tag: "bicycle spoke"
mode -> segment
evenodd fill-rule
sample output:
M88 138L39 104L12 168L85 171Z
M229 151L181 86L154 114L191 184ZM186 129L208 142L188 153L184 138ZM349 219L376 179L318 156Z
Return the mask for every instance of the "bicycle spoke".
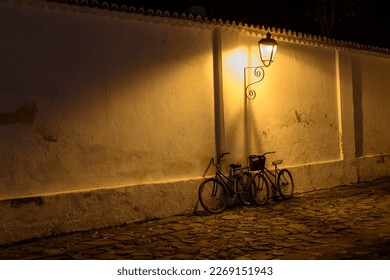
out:
M250 188L252 176L249 172L242 172L244 173L240 174L237 180L237 188L238 196L241 202L245 205L250 205L252 200L251 197Z
M211 197L216 197L218 192L218 186L214 181L213 183L211 195Z
M277 180L277 185L279 193L282 197L282 198L286 199L290 198L293 194L294 188L294 183L292 175L289 170L285 169L283 169L279 172Z
M258 173L253 177L251 187L251 192L253 200L257 205L263 205L267 202L269 194L269 191L268 184L265 178L262 174Z

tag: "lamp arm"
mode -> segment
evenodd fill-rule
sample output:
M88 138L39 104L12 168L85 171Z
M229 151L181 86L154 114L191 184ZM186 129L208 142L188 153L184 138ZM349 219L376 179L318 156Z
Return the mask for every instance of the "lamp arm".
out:
M253 100L256 96L256 91L253 89L248 90L249 87L257 83L261 82L264 78L265 73L263 68L265 67L263 66L257 66L253 67L245 67L244 70L244 75L245 91L245 95L247 99ZM252 73L252 76L256 77L257 80L248 84L248 79L247 74L248 72ZM249 71L253 69L253 72Z

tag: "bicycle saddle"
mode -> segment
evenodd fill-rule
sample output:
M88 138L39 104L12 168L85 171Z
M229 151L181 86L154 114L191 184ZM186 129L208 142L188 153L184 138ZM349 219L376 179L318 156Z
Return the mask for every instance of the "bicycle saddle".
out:
M230 167L230 168L234 169L242 167L241 166L241 164L235 163L229 165Z
M276 166L277 165L282 163L284 161L282 160L274 160L273 162L272 160L272 165Z

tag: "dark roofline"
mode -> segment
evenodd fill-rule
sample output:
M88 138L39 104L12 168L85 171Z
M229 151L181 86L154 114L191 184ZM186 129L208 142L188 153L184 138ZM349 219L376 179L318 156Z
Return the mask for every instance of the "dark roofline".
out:
M119 5L114 3L108 3L107 1L95 0L43 0L43 2L52 2L75 6L96 8L108 11L146 16L161 17L167 19L175 19L186 20L191 22L210 25L213 27L234 27L251 33L260 34L258 33L264 34L267 32L271 32L273 37L277 40L292 43L323 47L332 47L342 49L349 49L362 52L367 52L373 54L384 56L390 56L390 48L384 48L347 41L331 39L323 36L319 36L272 27L259 26L249 25L245 23L219 19L211 19L197 15L167 11L148 9L141 7L128 6L124 4ZM36 0L7 0L18 2L18 1L27 2L33 2Z

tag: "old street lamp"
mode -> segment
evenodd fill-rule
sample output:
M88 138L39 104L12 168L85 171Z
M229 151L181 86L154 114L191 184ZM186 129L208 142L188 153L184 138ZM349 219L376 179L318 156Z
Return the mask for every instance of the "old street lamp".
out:
M262 38L258 43L260 54L261 61L263 62L264 66L268 67L274 60L275 57L278 44L275 40L271 38L271 34L268 32L266 36L266 38Z
M269 32L266 34L266 38L262 38L258 43L260 55L260 58L263 64L262 66L249 67L245 67L244 70L245 94L246 98L253 99L257 96L255 90L251 89L248 92L248 88L254 84L259 82L263 80L264 76L264 67L268 67L273 62L275 57L278 44L275 40L271 38L271 34ZM247 72L250 72L255 78L255 82L248 83ZM253 69L253 72L249 71Z

